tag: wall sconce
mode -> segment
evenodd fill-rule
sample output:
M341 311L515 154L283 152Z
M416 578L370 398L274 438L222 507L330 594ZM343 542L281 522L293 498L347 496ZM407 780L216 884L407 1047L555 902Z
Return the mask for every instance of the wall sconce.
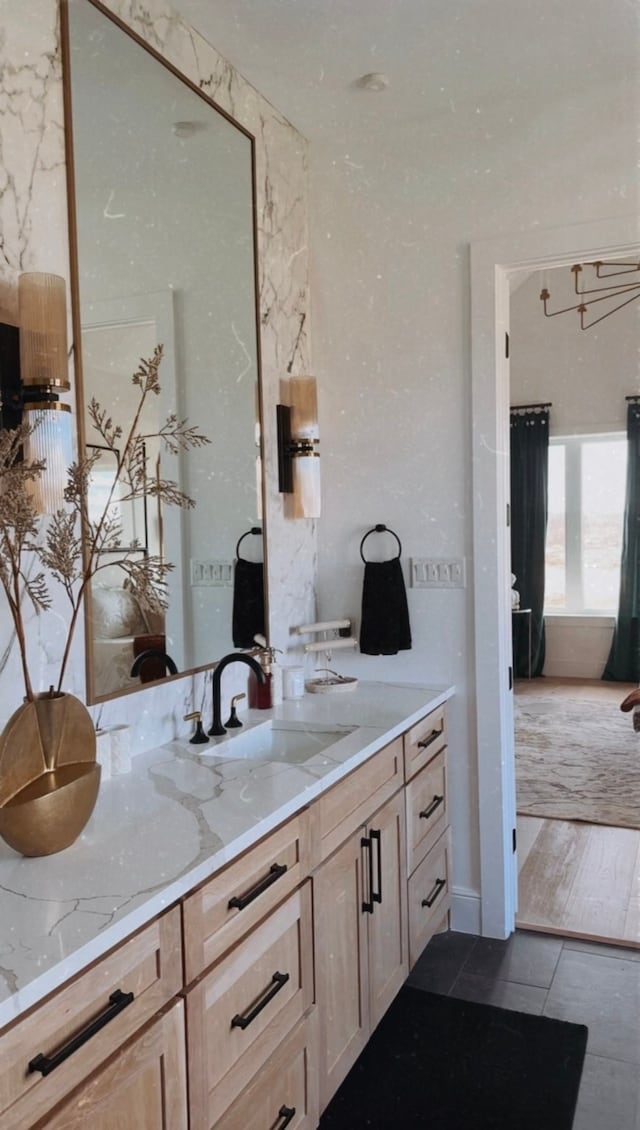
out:
M18 327L0 323L0 417L3 428L16 428L24 421L33 424L35 428L23 446L26 460L46 460L46 472L30 487L39 513L53 513L61 504L72 452L70 406L60 401L59 393L70 389L68 373L66 296L64 279L56 275L37 272L27 272L20 275L18 281Z
M288 517L320 517L321 507L319 434L317 404L317 389L315 377L290 378L285 387L288 404L277 404L279 491L289 497L285 511Z

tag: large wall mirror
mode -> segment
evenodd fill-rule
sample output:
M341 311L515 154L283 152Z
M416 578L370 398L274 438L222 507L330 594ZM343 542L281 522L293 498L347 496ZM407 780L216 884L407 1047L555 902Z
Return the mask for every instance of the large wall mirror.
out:
M167 612L150 616L123 587L124 573L105 559L93 583L87 619L88 701L93 702L140 687L140 676L130 674L137 653L160 640L181 674L212 663L235 646L247 646L232 628L234 611L244 633L261 630L263 548L256 273L253 139L93 0L73 0L65 6L65 78L72 145L69 186L76 251L74 298L79 385L79 442L91 448L101 446L85 410L93 395L125 429L132 416L132 373L160 342L165 350L159 373L162 394L150 408L147 430L150 434L171 411L197 425L211 443L176 457L150 442L145 457L163 478L173 478L197 503L192 511L159 505L153 497L122 507L123 540L135 543L135 552L160 554L172 564ZM97 506L113 475L110 453L103 453L92 477L89 504ZM242 589L253 611L244 616L235 561L237 544L249 530L257 532L242 541L240 556L258 567L242 575ZM162 675L163 668L147 663L145 681Z

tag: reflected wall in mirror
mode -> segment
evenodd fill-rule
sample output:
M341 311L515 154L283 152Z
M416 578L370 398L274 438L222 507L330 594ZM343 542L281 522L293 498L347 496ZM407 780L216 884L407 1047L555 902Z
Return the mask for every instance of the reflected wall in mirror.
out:
M141 686L130 674L135 649L146 636L165 638L166 650L182 673L211 663L233 648L232 618L243 613L234 602L234 552L240 536L261 523L262 499L256 287L253 142L251 137L91 0L76 0L64 6L66 31L65 72L72 139L70 200L76 248L75 323L77 347L79 439L82 444L100 444L85 411L93 395L124 428L130 423L131 379L141 357L149 357L157 343L165 348L159 376L162 392L142 430L151 432L171 412L197 426L212 443L177 457L152 442L146 453L148 464L194 499L196 509L158 508L153 498L138 512L121 515L125 529L137 539L136 552L160 553L172 565L166 616L153 622L122 588L123 574L106 559L93 586L87 623L88 702ZM109 467L101 462L90 489L98 496L107 481ZM262 561L262 537L244 541L249 559Z

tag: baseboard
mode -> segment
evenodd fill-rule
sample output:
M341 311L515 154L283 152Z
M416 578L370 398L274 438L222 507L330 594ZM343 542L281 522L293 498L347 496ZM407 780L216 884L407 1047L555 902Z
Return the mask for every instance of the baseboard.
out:
M479 893L468 888L452 887L451 917L451 929L457 932L479 935L481 934L481 902Z

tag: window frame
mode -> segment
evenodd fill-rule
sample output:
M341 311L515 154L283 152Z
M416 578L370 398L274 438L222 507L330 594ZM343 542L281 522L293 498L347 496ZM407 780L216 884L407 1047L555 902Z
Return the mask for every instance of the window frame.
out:
M547 608L545 587L545 606L543 612L544 617L588 617L615 618L617 608L593 608L584 604L584 580L582 546L582 453L585 446L593 443L619 441L627 443L626 432L619 430L596 433L578 433L549 436L549 447L563 445L565 449L564 471L565 517L565 605L561 608ZM624 512L624 497L621 505ZM545 568L546 564L546 546L545 542Z

